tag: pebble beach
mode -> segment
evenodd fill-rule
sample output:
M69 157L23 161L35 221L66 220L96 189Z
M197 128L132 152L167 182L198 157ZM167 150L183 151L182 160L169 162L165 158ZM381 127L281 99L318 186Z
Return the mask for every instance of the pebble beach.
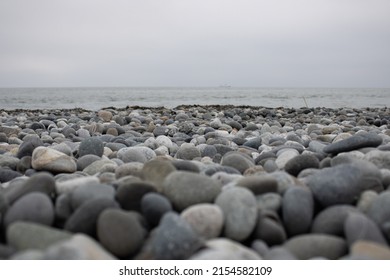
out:
M361 259L390 259L390 108L275 108L221 105L184 105L170 109L162 107L146 107L106 108L94 111L81 109L19 110L0 110L0 259L22 260L27 259L41 260L116 259L158 260L162 259L225 260Z

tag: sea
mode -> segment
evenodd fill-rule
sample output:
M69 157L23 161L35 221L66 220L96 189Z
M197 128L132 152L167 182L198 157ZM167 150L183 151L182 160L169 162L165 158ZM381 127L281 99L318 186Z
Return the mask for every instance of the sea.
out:
M79 87L49 88L0 88L0 109L10 110L17 109L66 109L81 108L89 110L97 110L110 107L121 108L129 106L174 108L180 105L215 105L258 106L273 108L281 107L292 108L312 107L345 108L390 107L390 88L262 88L221 86L219 87Z

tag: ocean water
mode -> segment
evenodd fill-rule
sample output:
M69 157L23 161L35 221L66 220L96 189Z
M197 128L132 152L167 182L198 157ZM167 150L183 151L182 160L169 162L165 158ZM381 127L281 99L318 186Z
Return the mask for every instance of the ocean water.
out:
M122 108L128 106L159 107L173 108L179 105L248 105L253 106L298 108L303 107L318 107L339 108L390 107L390 88L253 88L223 87L193 87L189 88L177 87L106 87L104 88L0 88L0 109L63 109L82 108L92 110L96 110L107 107L113 107Z

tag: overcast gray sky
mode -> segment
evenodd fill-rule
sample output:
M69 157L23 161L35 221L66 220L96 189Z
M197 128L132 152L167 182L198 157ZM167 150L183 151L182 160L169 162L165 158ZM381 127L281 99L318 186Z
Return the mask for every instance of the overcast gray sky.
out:
M390 0L131 0L0 0L0 87L81 86L216 86L227 83L233 86L288 87L390 87Z

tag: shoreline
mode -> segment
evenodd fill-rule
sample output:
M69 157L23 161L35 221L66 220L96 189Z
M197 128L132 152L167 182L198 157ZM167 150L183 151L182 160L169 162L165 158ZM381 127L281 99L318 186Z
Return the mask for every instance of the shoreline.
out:
M223 105L181 105L174 108L133 106L121 108L107 107L97 110L74 109L0 110L0 216L2 227L0 235L0 259L245 259L390 259L390 233L388 229L390 218L390 109L385 107L365 108L296 108Z

